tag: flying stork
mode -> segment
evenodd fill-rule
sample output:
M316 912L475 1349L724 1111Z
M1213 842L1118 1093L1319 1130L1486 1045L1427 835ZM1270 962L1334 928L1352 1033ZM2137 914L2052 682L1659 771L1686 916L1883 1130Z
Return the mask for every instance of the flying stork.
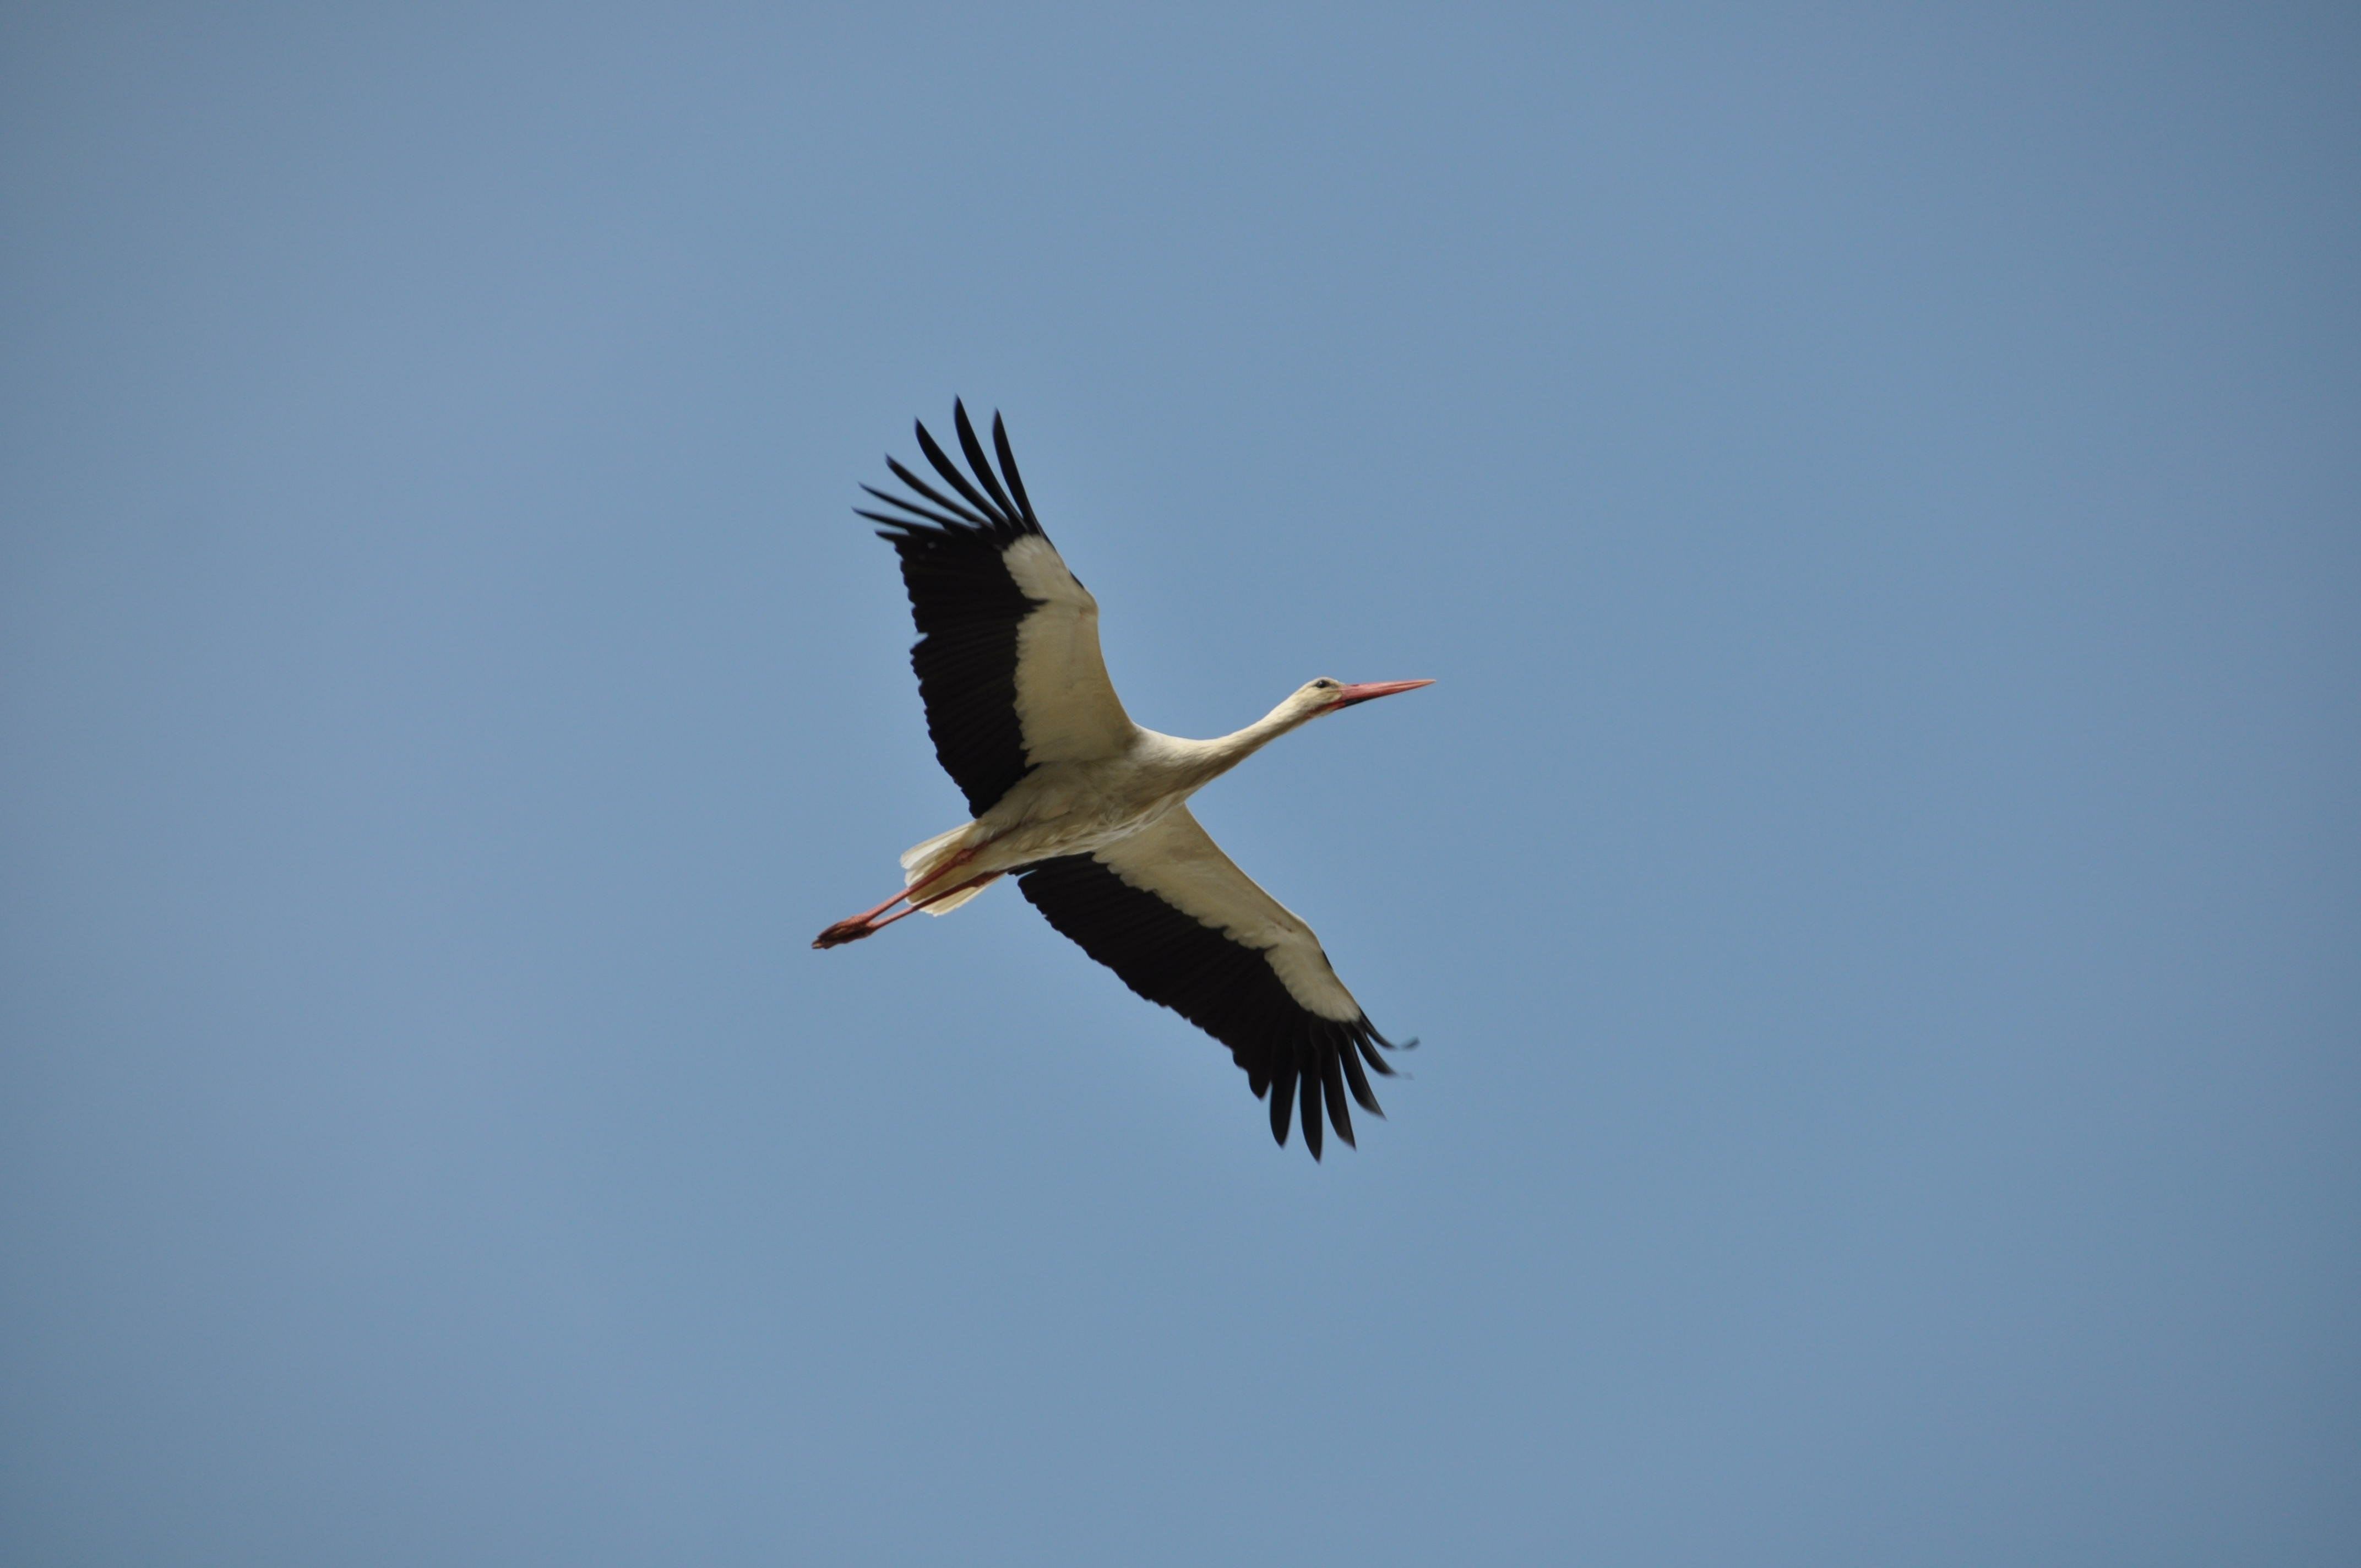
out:
M1382 1116L1363 1066L1392 1075L1378 1047L1392 1049L1337 977L1312 930L1248 878L1209 837L1184 804L1191 795L1278 737L1341 708L1433 684L1419 680L1346 685L1324 676L1303 685L1257 722L1214 740L1179 739L1135 725L1114 691L1100 653L1097 605L1050 544L1026 494L1001 417L992 422L997 471L958 401L953 418L965 473L918 422L916 440L950 495L889 455L888 468L917 499L862 485L892 512L856 508L896 548L919 639L911 655L939 761L967 797L973 818L903 853L904 891L873 909L829 926L812 944L823 949L862 939L918 910L944 916L1006 873L1050 923L1146 999L1173 1009L1230 1048L1283 1146L1299 1098L1304 1142L1316 1161L1323 1151L1322 1109L1347 1146L1355 1143L1346 1096Z

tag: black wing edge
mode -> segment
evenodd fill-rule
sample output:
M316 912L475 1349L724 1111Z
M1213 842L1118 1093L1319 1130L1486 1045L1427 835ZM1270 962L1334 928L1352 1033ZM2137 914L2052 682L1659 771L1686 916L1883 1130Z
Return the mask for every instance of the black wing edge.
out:
M938 758L980 817L1029 771L1016 710L1016 626L1037 603L1018 588L1002 562L1003 552L1026 536L1043 536L1016 466L1003 421L996 411L992 425L1000 467L996 474L961 402L954 400L956 439L972 471L962 473L920 422L915 427L919 446L949 493L888 455L889 469L918 499L865 485L861 487L894 512L855 507L856 514L883 525L877 532L895 546L919 639L911 654Z
M954 399L954 427L958 443L970 466L966 473L944 452L922 422L913 422L920 451L955 495L945 495L891 455L885 461L895 477L928 505L864 484L862 488L878 500L906 515L889 515L856 507L856 514L884 525L878 532L899 547L911 536L966 534L989 538L999 549L1042 532L1017 470L1002 417L996 411L993 417L993 433L999 462L998 471L980 441L961 400Z
M1282 1147L1299 1106L1305 1144L1315 1162L1322 1157L1324 1117L1347 1146L1356 1146L1347 1097L1373 1115L1384 1117L1363 1066L1385 1076L1394 1074L1378 1050L1403 1048L1382 1036L1364 1015L1349 1023L1321 1018L1295 1002L1261 950L1241 945L1150 893L1132 886L1089 855L1045 860L1018 872L1020 891L1057 929L1116 974L1138 995L1177 1012L1228 1047L1257 1099L1268 1099L1272 1136Z

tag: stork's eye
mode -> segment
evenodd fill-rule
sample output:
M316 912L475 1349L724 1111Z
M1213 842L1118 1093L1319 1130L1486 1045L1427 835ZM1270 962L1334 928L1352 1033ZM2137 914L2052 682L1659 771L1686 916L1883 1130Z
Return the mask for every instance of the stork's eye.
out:
M1338 683L1332 679L1321 678L1314 683L1315 686L1322 689L1333 689L1337 687Z

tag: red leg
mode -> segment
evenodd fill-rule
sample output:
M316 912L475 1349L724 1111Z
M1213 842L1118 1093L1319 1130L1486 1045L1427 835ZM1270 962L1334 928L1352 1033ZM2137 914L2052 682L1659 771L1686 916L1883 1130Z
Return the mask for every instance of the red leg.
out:
M970 883L916 898L912 897L918 890L972 859L977 850L971 848L941 865L924 881L863 913L835 923L822 931L811 945L819 950L852 942L871 935L928 904L944 898ZM910 907L882 920L877 917L904 900L912 900Z
M993 872L961 883L957 885L913 901L910 907L874 924L874 928L880 928L907 916L971 888L980 888L998 879L1002 872Z

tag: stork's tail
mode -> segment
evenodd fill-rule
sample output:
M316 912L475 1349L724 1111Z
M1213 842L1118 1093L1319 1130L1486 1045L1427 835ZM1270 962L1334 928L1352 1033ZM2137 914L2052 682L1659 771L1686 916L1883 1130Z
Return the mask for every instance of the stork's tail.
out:
M950 870L952 862L961 861L983 841L976 823L971 822L924 841L904 852L899 861L905 872L905 888L916 889L937 874ZM996 877L988 877L919 905L928 914L938 916L947 914L975 896Z

